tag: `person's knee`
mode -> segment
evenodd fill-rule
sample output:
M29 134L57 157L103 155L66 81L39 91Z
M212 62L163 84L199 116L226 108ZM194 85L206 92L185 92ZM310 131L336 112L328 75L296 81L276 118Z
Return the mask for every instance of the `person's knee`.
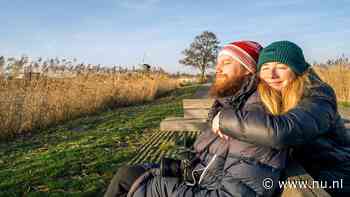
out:
M139 166L123 166L119 168L116 174L116 179L118 180L118 184L119 184L125 188L128 189L130 188L134 181L146 171L143 167Z
M121 166L116 173L110 183L105 194L105 197L110 197L126 195L126 194L135 180L140 176L146 171L143 167L139 166L135 166L125 165L126 166Z

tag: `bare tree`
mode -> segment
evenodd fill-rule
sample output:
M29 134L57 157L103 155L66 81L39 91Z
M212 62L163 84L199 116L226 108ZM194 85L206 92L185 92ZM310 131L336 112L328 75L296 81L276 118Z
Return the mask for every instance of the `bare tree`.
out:
M189 48L184 50L182 53L185 56L184 59L180 60L179 63L188 66L194 67L199 69L201 74L201 81L203 82L205 79L205 74L207 69L215 66L217 54L218 54L219 46L219 42L215 34L211 32L207 31L204 31L203 33L195 37L194 41L191 44Z

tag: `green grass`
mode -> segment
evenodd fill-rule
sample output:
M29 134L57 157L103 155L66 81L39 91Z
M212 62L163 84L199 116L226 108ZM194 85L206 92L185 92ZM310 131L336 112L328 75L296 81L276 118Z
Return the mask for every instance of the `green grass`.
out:
M154 101L140 105L111 110L96 115L79 118L55 127L36 132L30 136L23 136L8 142L1 142L0 147L0 196L102 196L113 175L121 165L129 161L136 153L137 148L145 141L147 136L159 127L160 121L168 116L182 116L182 99L191 97L199 86L192 86L176 90Z

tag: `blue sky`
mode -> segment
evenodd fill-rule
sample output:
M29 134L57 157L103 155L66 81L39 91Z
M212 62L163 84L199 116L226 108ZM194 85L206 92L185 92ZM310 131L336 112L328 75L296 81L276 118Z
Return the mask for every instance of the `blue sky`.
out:
M323 61L329 58L335 58L343 54L350 57L350 0L298 0L288 1L264 0L254 1L250 0L238 1L207 1L201 0L193 1L179 0L175 1L155 0L62 0L58 1L50 0L0 0L1 5L0 18L0 54L7 57L26 55L34 58L43 57L77 58L81 62L97 64L138 65L144 57L145 63L159 66L169 72L184 72L192 70L179 64L178 60L183 57L181 52L190 45L195 36L206 30L214 32L222 44L238 40L252 40L260 42L264 46L276 40L290 40L301 46L308 61Z

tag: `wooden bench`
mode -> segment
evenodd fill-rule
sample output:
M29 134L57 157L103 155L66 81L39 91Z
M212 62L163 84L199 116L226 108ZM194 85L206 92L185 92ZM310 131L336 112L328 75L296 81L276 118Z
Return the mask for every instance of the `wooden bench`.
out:
M184 99L182 103L184 112L184 117L169 117L163 120L160 124L160 129L163 131L198 131L202 130L205 125L207 118L208 112L214 100L212 99Z

